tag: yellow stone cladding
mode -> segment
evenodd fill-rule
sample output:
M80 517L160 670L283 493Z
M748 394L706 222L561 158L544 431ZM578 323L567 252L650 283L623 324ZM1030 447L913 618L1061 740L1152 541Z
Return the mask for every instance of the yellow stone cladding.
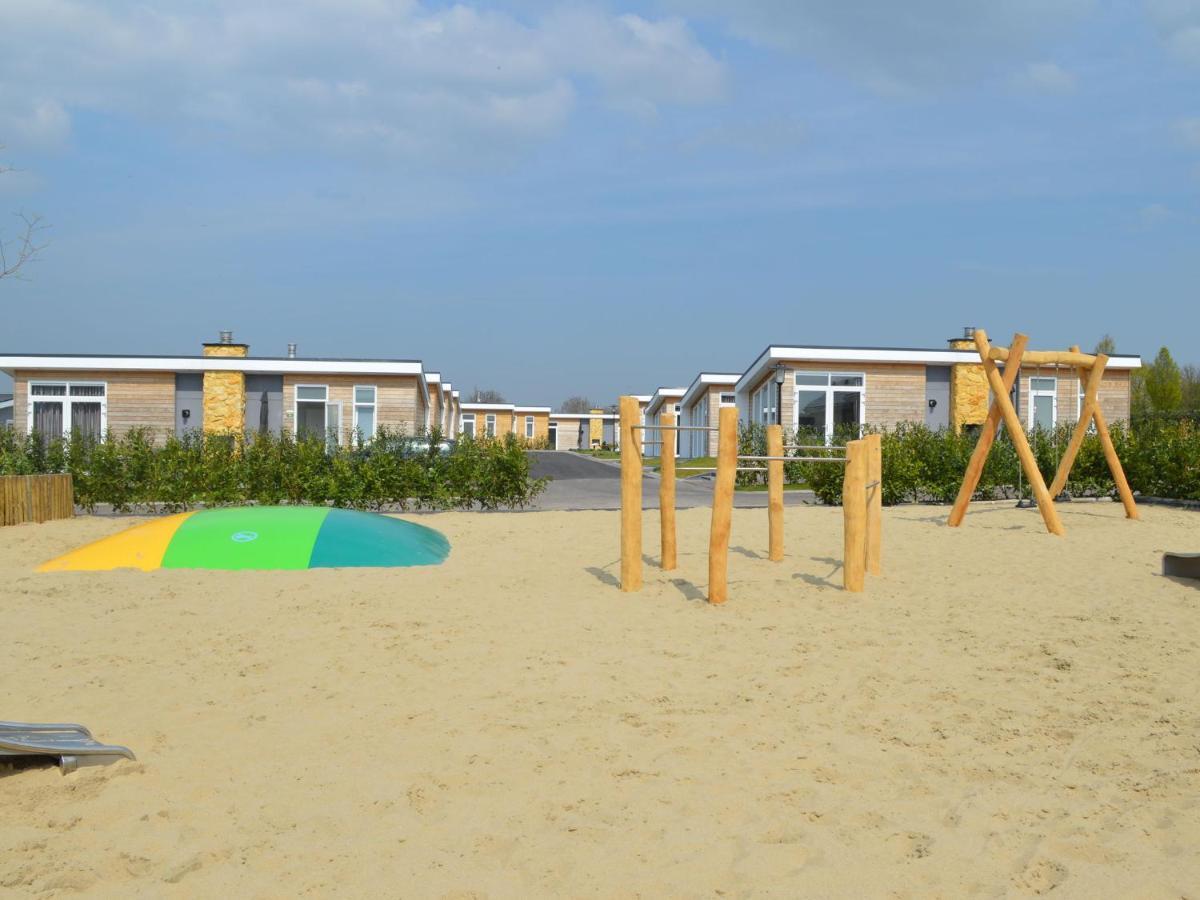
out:
M240 432L244 430L245 420L245 378L243 372L221 372L205 371L203 379L203 430L208 433Z

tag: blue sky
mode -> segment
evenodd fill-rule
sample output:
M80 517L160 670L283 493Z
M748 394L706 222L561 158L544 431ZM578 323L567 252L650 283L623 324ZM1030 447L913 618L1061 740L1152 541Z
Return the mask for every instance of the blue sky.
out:
M0 159L18 170L0 176L0 229L13 238L19 210L45 216L50 244L23 280L0 280L0 351L189 353L227 327L260 355L279 355L291 340L307 355L420 358L462 387L496 387L514 401L556 404L575 392L609 403L617 394L688 382L700 370L742 370L768 342L933 346L972 323L1004 340L1023 329L1036 347L1089 344L1111 331L1120 349L1150 356L1166 342L1181 362L1200 362L1193 345L1200 318L1200 0L1148 0L1144 2L884 0L665 0L644 4L331 0L144 3L0 0Z

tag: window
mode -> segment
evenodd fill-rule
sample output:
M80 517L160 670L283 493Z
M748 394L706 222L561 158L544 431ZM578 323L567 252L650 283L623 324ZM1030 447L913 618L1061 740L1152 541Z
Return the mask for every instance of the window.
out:
M736 406L736 393L721 393L719 397L719 406L728 407Z
M525 437L528 439L533 439L535 433L534 416L525 416Z
M775 424L777 387L772 379L768 379L753 393L751 403L752 421L764 425Z
M708 455L709 433L701 431L689 432L690 436L691 455L693 458ZM699 427L708 427L710 423L710 403L707 397L703 397L692 409L693 424Z
M107 392L105 383L69 382L30 382L29 387L29 399L27 419L28 431L47 438L70 437L74 434L98 440L102 440L107 429Z
M474 438L475 434L475 415L472 413L463 413L461 417L462 421L462 435L469 438Z
M830 443L838 433L849 428L857 432L865 421L864 408L865 376L860 373L797 372L795 374L795 401L793 411L793 429L814 432Z
M324 435L330 445L341 443L342 406L340 401L329 402L327 385L295 385L295 430L298 437Z
M376 434L377 420L376 412L377 392L376 386L355 386L354 393L353 427L362 440L367 441L371 440Z
M496 415L488 413L485 418L485 433L487 437L496 437Z
M1028 426L1030 430L1037 429L1050 430L1055 427L1057 415L1057 377L1040 377L1034 376L1029 379L1029 405Z

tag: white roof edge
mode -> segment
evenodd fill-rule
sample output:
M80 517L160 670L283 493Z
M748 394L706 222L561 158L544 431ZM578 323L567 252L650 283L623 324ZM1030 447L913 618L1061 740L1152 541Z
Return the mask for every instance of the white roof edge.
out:
M474 409L499 410L515 410L514 404L500 403L488 403L464 401L460 405L465 409L469 408Z
M681 399L688 389L682 388L659 388L652 397L646 409L646 413L650 414L652 410L660 407L663 401L669 398L674 399Z
M524 406L518 405L514 407L515 411L522 412L543 412L548 413L552 412L552 408L547 406Z
M383 374L424 376L421 363L417 361L306 360L302 359L261 359L237 357L162 357L158 358L136 357L0 356L0 371L11 372L17 369L76 371L198 372L211 371L226 371L275 374Z
M441 379L440 373L434 372L425 372L425 376L427 383L436 383L440 385Z
M681 405L686 407L692 405L694 393L698 393L700 388L715 385L736 385L741 376L733 373L716 373L702 372L694 380L681 399Z
M555 418L588 419L596 418L599 419L618 419L620 415L612 413L583 413L561 412L551 412L550 417Z
M887 349L852 348L812 348L771 346L764 351L737 381L736 390L742 391L759 378L770 364L777 362L820 362L853 364L858 363L885 363L943 365L978 362L978 353L973 350ZM1139 356L1118 355L1110 357L1107 368L1126 370L1139 368L1143 365Z

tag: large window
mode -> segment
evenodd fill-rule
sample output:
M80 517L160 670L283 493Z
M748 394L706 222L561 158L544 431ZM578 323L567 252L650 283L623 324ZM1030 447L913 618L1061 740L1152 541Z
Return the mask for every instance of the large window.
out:
M691 424L701 427L708 427L710 423L710 403L709 398L706 394L691 408L693 420ZM702 431L691 431L689 435L691 454L693 458L707 455L709 433Z
M69 437L74 434L95 439L102 439L107 428L107 392L105 383L83 382L30 382L27 429L46 438Z
M837 373L796 371L795 376L795 400L793 412L793 428L823 435L825 442L833 441L834 436L848 429L858 430L865 421L863 403L865 376L859 373Z
M1029 430L1037 429L1050 430L1055 427L1057 416L1057 377L1036 377L1029 378L1029 403L1028 424Z
M462 425L462 436L470 438L474 438L475 434L475 415L472 413L464 413L461 415Z
M372 439L376 435L377 423L376 405L377 401L377 388L373 386L354 386L354 401L353 426L357 434L365 441Z
M341 442L342 419L342 406L340 401L328 401L328 385L310 385L295 386L295 409L296 435L302 437L324 436L332 446Z
M524 422L525 436L528 439L533 439L535 435L535 420L533 416L525 416Z
M496 415L491 413L485 415L485 433L487 437L496 437Z
M751 403L751 411L752 421L763 425L774 424L776 415L776 405L777 387L773 380L768 379L752 394Z

